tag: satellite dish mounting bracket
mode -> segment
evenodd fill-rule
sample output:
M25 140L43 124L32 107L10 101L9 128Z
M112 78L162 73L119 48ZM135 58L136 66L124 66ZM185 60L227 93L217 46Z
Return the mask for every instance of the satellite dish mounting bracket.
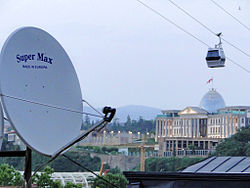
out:
M111 122L116 112L116 109L114 108L108 107L104 107L103 110L104 115L105 113L104 120L104 121L109 122Z

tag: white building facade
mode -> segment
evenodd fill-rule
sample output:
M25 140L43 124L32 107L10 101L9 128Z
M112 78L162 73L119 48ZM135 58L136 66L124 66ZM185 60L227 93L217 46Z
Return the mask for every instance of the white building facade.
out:
M225 102L219 93L213 89L206 93L202 99L199 107L187 107L182 110L163 110L161 115L156 116L156 130L155 141L159 141L159 156L169 156L167 152L175 152L176 156L179 153L185 155L186 151L193 147L196 150L202 150L202 154L207 149L206 155L212 150L214 150L216 145L221 139L230 137L237 132L240 128L249 126L250 122L250 106L235 106L225 107Z

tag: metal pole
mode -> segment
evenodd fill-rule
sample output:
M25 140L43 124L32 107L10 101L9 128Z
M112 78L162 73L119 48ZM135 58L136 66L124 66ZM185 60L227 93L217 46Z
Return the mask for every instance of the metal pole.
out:
M25 167L24 176L26 183L26 187L28 188L32 188L32 181L29 182L30 177L31 179L32 167L32 151L28 146L26 149L25 163Z

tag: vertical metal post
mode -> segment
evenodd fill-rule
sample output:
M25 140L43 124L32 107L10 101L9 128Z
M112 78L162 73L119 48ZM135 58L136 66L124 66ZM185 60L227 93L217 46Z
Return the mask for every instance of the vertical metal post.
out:
M29 182L30 177L31 179L32 167L32 151L28 146L26 149L25 163L25 167L24 176L26 183L26 187L28 188L32 188L32 181Z
M145 136L143 133L142 138L142 142L140 147L141 151L140 160L140 171L144 172L145 170Z

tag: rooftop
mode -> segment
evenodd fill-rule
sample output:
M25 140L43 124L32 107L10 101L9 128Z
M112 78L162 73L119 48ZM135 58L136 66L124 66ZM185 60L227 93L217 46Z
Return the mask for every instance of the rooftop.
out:
M224 157L212 157L205 160L201 162L188 167L181 172L203 173L246 173L250 174L250 157L246 157L242 156L240 157L234 157L226 156Z

